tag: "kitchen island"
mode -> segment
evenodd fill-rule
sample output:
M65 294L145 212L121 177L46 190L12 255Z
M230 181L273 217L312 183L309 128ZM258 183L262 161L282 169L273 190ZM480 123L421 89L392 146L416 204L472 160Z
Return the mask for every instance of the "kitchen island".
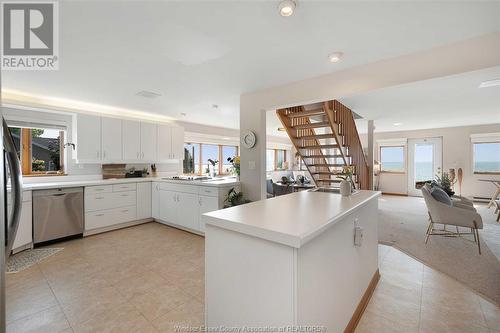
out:
M202 216L206 226L205 236L206 282L206 311L205 324L209 327L257 327L279 331L286 326L310 326L323 327L329 332L348 332L353 330L379 279L377 225L379 192L360 191L349 197L343 197L338 194L319 192L300 192L209 213Z

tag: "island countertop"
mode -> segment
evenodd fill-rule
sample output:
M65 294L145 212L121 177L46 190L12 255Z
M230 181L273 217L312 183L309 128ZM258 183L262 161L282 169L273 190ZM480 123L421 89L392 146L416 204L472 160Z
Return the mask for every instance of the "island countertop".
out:
M206 224L294 247L298 248L320 234L346 215L352 212L357 208L378 197L381 192L362 190L348 197L344 197L339 194L331 193L303 191L225 209L204 214L203 218Z

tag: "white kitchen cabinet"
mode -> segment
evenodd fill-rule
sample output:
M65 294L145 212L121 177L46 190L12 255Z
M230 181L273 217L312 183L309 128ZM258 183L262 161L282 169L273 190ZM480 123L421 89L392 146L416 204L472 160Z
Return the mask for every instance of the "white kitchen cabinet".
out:
M140 143L141 159L145 161L152 162L156 161L157 147L157 125L155 124L140 122Z
M172 127L171 130L171 151L172 159L183 160L184 158L184 128L180 127Z
M101 126L102 132L101 136L102 140L102 160L105 162L118 162L122 160L122 120L113 118L101 117Z
M172 223L176 223L177 219L177 201L178 193L173 191L163 190L160 189L160 200L159 215L161 220Z
M122 120L122 140L123 160L128 161L135 161L140 160L141 156L141 123L136 121Z
M82 114L76 114L73 118L72 137L72 141L75 145L75 150L73 156L79 163L93 163L101 161L101 118L97 116Z
M32 191L23 191L22 198L22 205L20 219L19 224L16 235L13 245L13 252L16 253L16 250L23 250L28 247L33 242L32 235ZM9 215L13 206L9 205L8 206Z
M199 205L198 198L198 194L186 193L177 193L177 224L183 227L194 230L199 230L199 211L198 207Z
M180 127L164 125L158 125L158 150L157 160L161 161L170 160L184 160L184 129Z
M151 211L152 217L155 219L160 219L160 185L157 181L152 183L151 192L152 190L151 199Z
M205 225L203 221L202 220L201 215L209 212L218 210L219 208L219 201L218 197L201 195L199 197L199 207L198 222L200 231L204 232L205 230Z
M163 125L158 125L157 136L157 157L158 161L163 161L172 159L171 143L172 137L171 132L171 126Z
M137 219L146 219L152 217L152 200L151 202L152 197L151 182L146 182L144 183L137 183Z

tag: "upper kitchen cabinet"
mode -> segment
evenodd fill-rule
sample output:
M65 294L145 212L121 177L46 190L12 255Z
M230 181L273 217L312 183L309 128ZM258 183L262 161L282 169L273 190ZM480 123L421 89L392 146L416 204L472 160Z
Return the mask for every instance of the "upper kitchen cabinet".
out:
M101 117L97 116L82 114L76 114L73 118L72 137L72 141L75 145L75 150L73 157L80 163L97 163L101 161Z
M182 127L172 127L171 135L172 139L172 157L173 159L182 160L184 159L184 128Z
M141 123L136 121L124 120L122 122L122 127L123 159L126 161L138 161L141 157Z
M165 125L158 125L158 161L173 160L183 160L184 156L184 130L182 127L178 127Z
M102 117L101 120L102 152L102 162L119 162L123 160L122 153L122 120L120 119Z
M157 125L155 124L140 122L140 138L141 158L142 160L152 162L156 161L157 149Z

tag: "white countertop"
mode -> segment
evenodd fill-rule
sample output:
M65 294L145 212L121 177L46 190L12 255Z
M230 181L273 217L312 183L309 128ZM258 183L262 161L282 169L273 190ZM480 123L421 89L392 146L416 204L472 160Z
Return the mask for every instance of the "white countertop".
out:
M348 197L343 197L339 194L319 192L311 192L305 191L299 192L216 211L205 214L202 217L206 224L279 243L293 247L298 248L321 233L347 214L379 196L380 192L363 190Z
M194 181L172 180L165 179L158 177L145 177L143 178L131 178L109 179L104 180L104 179L91 180L61 181L38 183L23 184L23 190L37 190L58 188L77 187L85 186L106 185L129 183L150 182L161 182L182 184L202 186L223 187L240 184L235 178L225 178L220 180L208 181Z

